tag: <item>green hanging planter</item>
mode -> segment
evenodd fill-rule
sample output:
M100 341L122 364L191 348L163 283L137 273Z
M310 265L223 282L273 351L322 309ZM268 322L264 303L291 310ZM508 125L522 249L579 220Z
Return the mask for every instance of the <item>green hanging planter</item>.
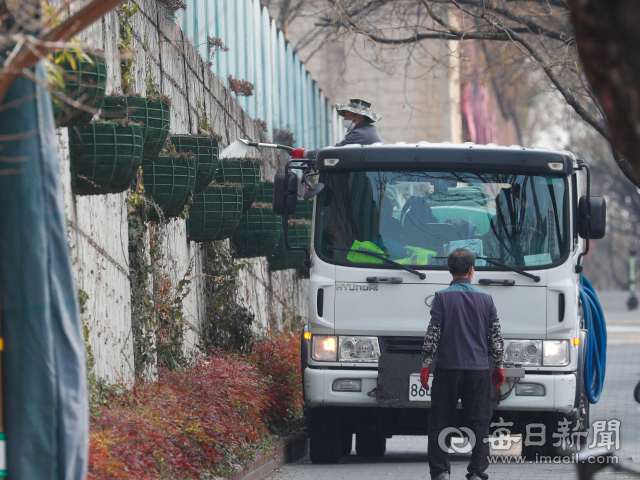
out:
M239 159L230 158L226 159L220 159L217 171L215 175L215 181L220 184L228 182L242 184L243 188L243 212L248 210L255 201L258 193L260 182L260 161L257 159Z
M302 267L306 256L304 252L300 250L291 250L286 247L284 243L284 238L282 235L279 241L273 252L267 258L269 270L273 271L294 268ZM311 240L311 223L307 221L289 220L288 236L289 244L291 246L310 248Z
M85 127L76 127L69 129L70 163L72 191L78 195L88 195L118 193L126 190L131 184L142 162L143 135L141 127L136 124L122 125L116 122L97 122Z
M292 217L294 219L299 219L312 220L313 210L313 200L304 200L298 198L297 203L296 210Z
M231 242L235 247L237 258L248 258L266 256L272 252L276 246L280 237L282 229L280 216L275 215L270 204L255 204L249 210L242 215L239 224L232 237Z
M217 140L209 136L203 135L171 135L170 140L175 147L177 152L190 152L196 155L196 159L197 175L194 193L202 193L213 180L218 163L218 144Z
M151 197L161 209L165 218L174 218L180 215L193 192L196 178L196 161L194 155L187 156L173 155L160 155L149 164L143 167L143 182L146 194ZM149 213L149 220L159 221L159 216L156 210L152 208Z
M274 183L270 181L260 182L258 193L256 198L256 202L261 203L267 203L272 204L273 202Z
M104 100L104 104L102 108L102 115L104 119L117 118L128 118L142 124L144 138L143 161L147 162L159 155L165 144L168 136L170 124L170 108L168 100L157 98L149 98L133 96L107 96Z
M100 109L104 101L107 74L105 61L103 57L90 53L82 52L56 51L53 58L62 69L61 73L63 85L52 84L51 93L55 120L58 126L74 126L89 125L95 114L72 105L69 101L72 100L96 111ZM67 58L71 54L75 63L75 69Z
M241 186L212 184L207 187L203 193L194 194L187 221L187 231L189 240L199 242L218 240L229 238L237 227L242 214L243 196Z

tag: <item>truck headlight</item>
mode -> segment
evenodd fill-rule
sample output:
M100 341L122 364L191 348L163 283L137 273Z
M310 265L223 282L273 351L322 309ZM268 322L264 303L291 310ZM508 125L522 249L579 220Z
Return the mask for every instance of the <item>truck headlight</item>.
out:
M339 361L360 362L377 362L380 355L380 349L377 337L345 336L339 336Z
M312 338L312 359L320 361L337 361L337 336L330 336L314 335Z
M556 341L543 341L543 366L567 366L570 362L569 345L567 340L560 340Z
M523 366L541 366L542 362L542 340L505 340L505 351L504 364L519 364Z

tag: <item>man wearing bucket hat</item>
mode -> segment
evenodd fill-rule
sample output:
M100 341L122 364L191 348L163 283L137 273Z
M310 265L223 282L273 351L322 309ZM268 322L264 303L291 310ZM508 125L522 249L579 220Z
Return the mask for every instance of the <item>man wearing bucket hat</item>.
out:
M373 123L381 119L382 116L371 111L371 104L361 99L350 99L350 104L336 104L335 106L339 115L343 117L343 125L347 130L345 138L335 146L341 146L352 144L368 145L383 141ZM315 159L318 149L314 150L306 150L303 148L299 148L290 152L291 157L297 159L307 158L310 159Z

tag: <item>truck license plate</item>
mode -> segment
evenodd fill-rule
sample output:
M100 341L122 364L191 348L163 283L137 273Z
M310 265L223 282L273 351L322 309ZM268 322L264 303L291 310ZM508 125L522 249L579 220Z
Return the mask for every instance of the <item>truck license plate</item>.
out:
M411 374L409 380L409 401L430 401L430 393L424 390L420 382L420 374ZM432 384L433 378L434 377L430 376L428 382L430 389Z

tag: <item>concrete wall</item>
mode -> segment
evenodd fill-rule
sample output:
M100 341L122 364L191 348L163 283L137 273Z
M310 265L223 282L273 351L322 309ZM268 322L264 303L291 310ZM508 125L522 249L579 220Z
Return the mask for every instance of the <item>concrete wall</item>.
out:
M126 193L96 196L75 196L70 188L68 137L74 130L61 128L58 133L69 237L77 286L88 294L87 314L90 319L90 339L96 363L95 372L101 379L133 381L133 351L131 333L131 295L128 277L128 233L126 215ZM135 91L145 95L145 62L149 61L152 73L162 92L171 98L171 134L197 133L199 102L212 120L214 131L222 136L221 149L238 138L266 141L255 122L241 108L234 95L225 88L225 84L210 70L165 9L157 2L150 0L135 0L141 11L132 18L136 64ZM250 260L241 274L240 299L255 313L257 326L278 325L283 311L306 317L308 281L296 279L295 271L268 272L265 257ZM171 276L174 282L183 278L191 266L191 291L184 303L185 318L189 325L185 340L185 349L191 350L197 347L204 317L203 284L198 276L202 271L202 246L186 239L186 221L174 218L166 227L165 251ZM111 13L83 34L88 45L104 50L107 61L108 84L107 93L120 91L120 60L118 56L119 21L116 13ZM262 152L254 151L263 160L262 179L272 179L277 168L278 158L276 151L267 150ZM147 51L142 48L146 41Z

